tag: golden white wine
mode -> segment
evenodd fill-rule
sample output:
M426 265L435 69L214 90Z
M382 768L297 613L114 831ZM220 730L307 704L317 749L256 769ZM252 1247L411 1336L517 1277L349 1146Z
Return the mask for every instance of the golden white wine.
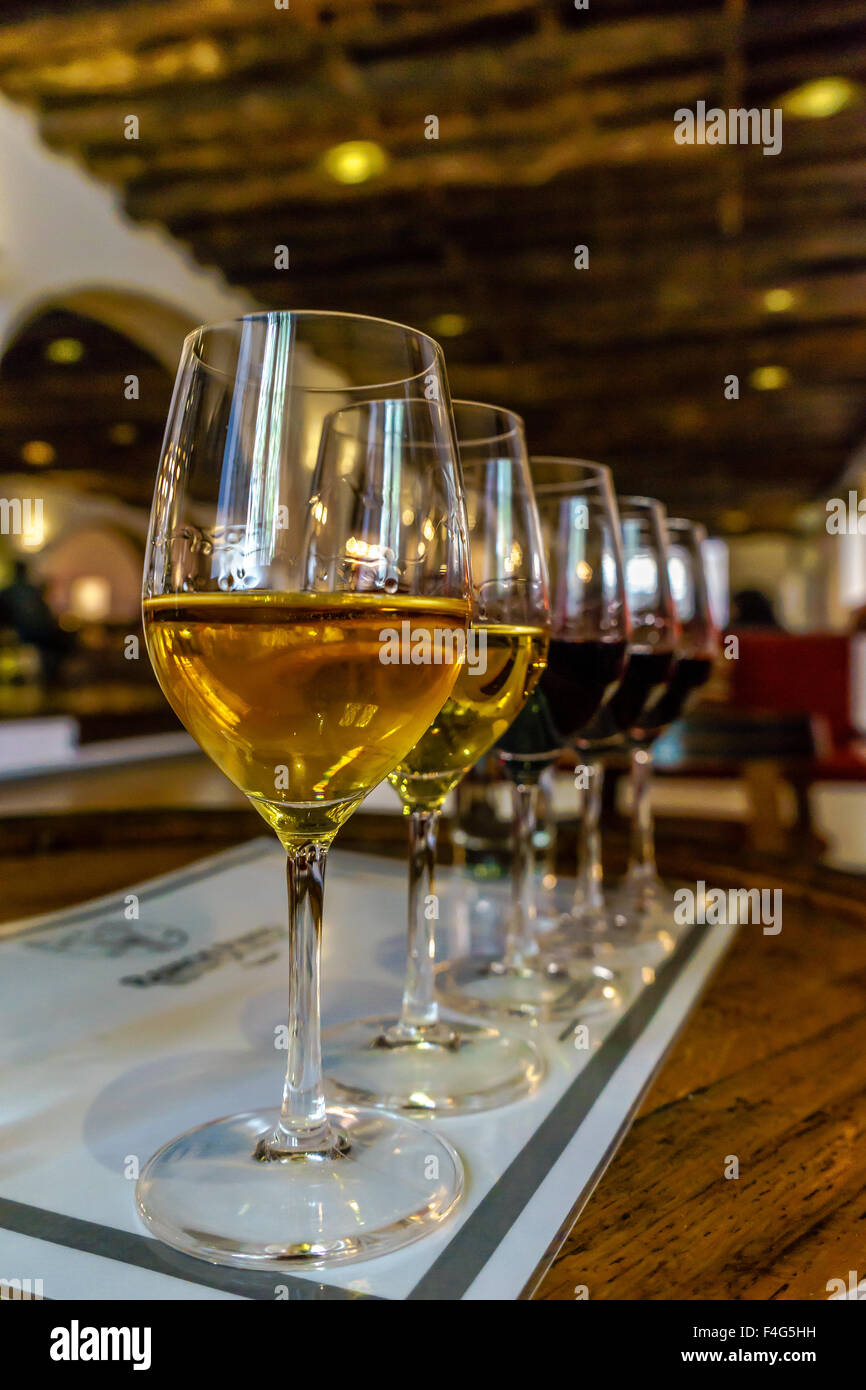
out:
M473 670L470 660L463 665L451 695L427 731L389 777L406 809L436 807L472 766L496 743L523 707L544 669L549 635L542 628L492 624L473 624L476 649L482 634L486 644L486 670Z
M209 757L247 796L289 849L332 836L364 797L405 756L449 696L460 669L460 661L422 664L382 662L382 633L408 620L413 635L464 633L469 607L459 600L355 594L287 594L253 591L243 594L179 594L144 601L144 629L150 659L169 704Z

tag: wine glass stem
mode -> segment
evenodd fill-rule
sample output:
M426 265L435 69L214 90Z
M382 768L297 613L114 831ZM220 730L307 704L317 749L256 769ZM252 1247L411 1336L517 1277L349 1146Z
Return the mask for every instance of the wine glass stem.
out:
M656 873L654 838L654 824L651 800L653 765L651 749L637 748L631 752L631 778L632 800L628 878L638 884L652 880Z
M320 1023L320 954L323 898L327 845L313 844L287 854L287 877L289 920L289 966L287 1064L280 1119L274 1134L258 1145L257 1156L261 1158L285 1158L308 1153L332 1152L338 1139L327 1118L322 1077Z
M437 837L440 811L438 807L430 809L413 809L409 818L408 953L407 969L400 1022L401 1031L409 1032L437 1023L439 1016L439 1006L434 993L435 926L438 915L438 902L434 888Z
M505 965L510 968L520 969L528 958L539 952L534 933L536 913L534 890L534 836L537 820L539 788L537 781L532 783L514 783L512 790L514 848L512 859L512 896L505 954Z
M573 909L576 916L602 910L604 906L601 828L600 829L604 768L600 761L586 763L587 784L583 794L583 813L579 823L577 869Z

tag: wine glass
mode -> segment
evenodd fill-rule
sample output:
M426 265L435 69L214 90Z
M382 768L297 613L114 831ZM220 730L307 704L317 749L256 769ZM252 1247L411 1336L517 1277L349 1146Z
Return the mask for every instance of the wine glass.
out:
M438 1227L461 1196L462 1162L448 1142L405 1118L366 1108L325 1106L320 1062L319 970L325 864L332 837L368 792L404 758L453 690L469 616L468 554L464 509L443 358L437 343L413 329L357 315L270 311L198 329L184 343L156 485L144 575L144 627L149 656L163 691L187 729L275 832L286 851L289 916L287 1066L281 1104L200 1124L163 1146L143 1169L137 1187L138 1211L153 1234L175 1248L218 1264L281 1269L367 1257L395 1249ZM340 419L371 400L366 415L373 440L368 449L345 448ZM442 660L391 661L393 635L405 634Z
M659 920L670 926L662 906L665 888L656 871L653 818L651 804L652 744L661 732L684 713L695 694L709 679L719 647L718 633L711 614L704 558L705 527L686 518L666 518L668 595L677 619L675 645L665 678L655 688L630 726L632 803L629 865L617 906L616 923L647 928Z
M585 759L588 786L578 833L578 869L570 908L559 916L554 929L543 937L545 951L555 959L574 957L593 958L611 964L618 960L623 945L634 945L636 902L626 892L612 912L604 898L600 821L605 754L628 748L631 737L639 737L638 726L646 723L645 710L660 696L673 669L678 630L666 559L669 553L663 506L653 498L619 497L619 506L625 565L626 594L633 621L625 667L617 689L575 740L580 756ZM643 799L639 810L645 818L649 803Z
M497 746L513 786L514 840L511 901L504 957L472 956L444 964L438 972L440 990L449 1003L466 1011L543 1020L606 1014L621 1002L612 972L592 961L550 960L537 941L533 843L540 776L576 738L615 689L624 663L629 627L618 512L610 472L605 466L576 459L532 458L532 474L550 571L551 635L546 666L537 689Z
M544 551L531 482L522 421L513 412L489 405L455 400L454 417L467 505L473 591L472 620L466 659L451 696L416 745L390 775L409 825L408 958L400 1016L359 1019L325 1032L324 1068L328 1083L341 1099L447 1115L487 1109L531 1092L544 1074L541 1056L533 1044L485 1025L443 1015L434 988L435 931L440 909L434 878L439 817L447 796L509 726L532 691L543 668L547 650L549 612Z

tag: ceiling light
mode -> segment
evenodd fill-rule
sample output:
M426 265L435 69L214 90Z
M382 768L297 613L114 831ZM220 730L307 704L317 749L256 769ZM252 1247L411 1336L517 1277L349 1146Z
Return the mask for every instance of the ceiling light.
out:
M460 313L452 312L446 312L435 317L431 322L431 330L437 337L454 338L466 333L470 325L469 319Z
M792 308L796 302L796 295L791 290L779 287L767 290L763 296L763 304L767 312L774 313L786 312Z
M36 466L44 466L52 464L56 458L56 450L52 444L43 440L30 440L23 445L20 452L24 462Z
M47 360L53 363L66 365L80 361L84 354L84 345L79 339L71 337L62 337L51 341L45 347L44 354Z
M754 389L763 391L780 389L790 384L791 378L788 368L778 365L766 365L754 369L750 374L749 383Z
M819 119L829 117L854 104L859 94L857 86L845 77L826 77L804 83L783 95L779 101L784 114L796 119Z
M69 590L69 606L72 613L80 619L93 622L103 622L109 616L111 609L111 586L107 577L102 575L79 575L72 580Z
M127 422L118 422L110 427L108 432L110 440L114 443L120 445L130 445L136 441L138 432L135 425Z
M387 155L381 146L371 141L349 141L335 146L327 151L323 159L323 167L332 178L343 184L358 184L383 173L388 163Z
M193 43L189 51L190 60L197 71L204 75L215 75L222 71L224 65L221 51L217 45L209 40L198 40Z

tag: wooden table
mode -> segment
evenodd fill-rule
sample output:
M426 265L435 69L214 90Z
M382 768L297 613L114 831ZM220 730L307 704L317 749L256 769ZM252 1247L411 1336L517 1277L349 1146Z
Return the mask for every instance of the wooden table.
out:
M592 1299L825 1299L827 1281L863 1268L866 1221L866 897L863 880L805 864L756 859L743 850L686 839L687 828L661 841L661 868L717 886L783 887L783 931L775 938L746 925L648 1094L635 1124L549 1269L528 1297L571 1299L583 1284ZM0 922L68 905L167 871L266 829L252 811L144 812L39 817L0 822ZM342 843L368 849L391 835L390 852L401 853L400 818L358 816L341 833ZM610 860L614 871L622 861L622 843L614 839ZM733 1155L739 1162L739 1179L725 1179Z

